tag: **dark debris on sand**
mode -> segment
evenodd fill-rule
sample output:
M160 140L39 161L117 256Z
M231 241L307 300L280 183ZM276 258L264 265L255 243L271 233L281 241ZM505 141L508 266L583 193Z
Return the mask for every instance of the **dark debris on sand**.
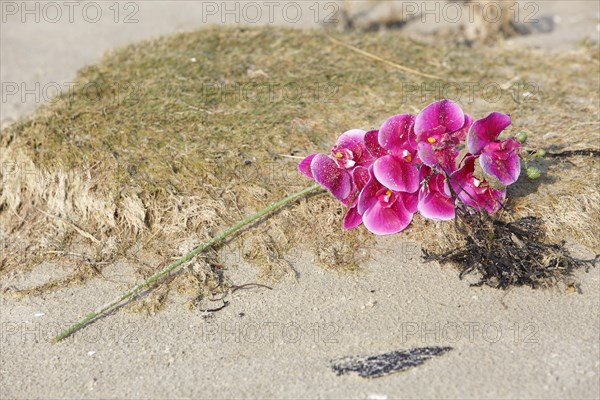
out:
M547 287L570 276L577 269L584 268L587 272L599 259L600 255L590 260L582 260L573 257L565 247L565 242L550 244L544 242L545 233L542 220L532 216L524 217L512 222L505 222L489 215L463 213L457 220L457 229L465 240L465 245L437 254L424 251L424 260L429 261L435 260L443 264L450 263L459 267L461 280L466 274L475 273L480 274L480 280L472 286L486 285L496 288L506 289L513 286Z
M366 378L376 378L388 375L392 373L406 370L420 365L432 358L444 354L453 349L450 347L442 347L435 346L431 347L414 348L406 350L394 351L377 355L362 357L346 357L332 361L332 368L336 375L340 375L355 371L360 376Z

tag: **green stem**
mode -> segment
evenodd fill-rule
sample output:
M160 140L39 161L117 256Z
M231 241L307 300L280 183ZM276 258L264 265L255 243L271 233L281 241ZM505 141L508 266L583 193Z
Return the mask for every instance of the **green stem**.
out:
M150 285L179 266L189 261L195 256L218 243L239 230L274 210L308 194L320 188L320 185L316 184L308 188L302 190L271 204L265 208L252 215L247 217L238 223L214 237L210 240L198 246L182 257L154 274L144 281L131 288L112 301L87 314L84 318L59 334L54 339L55 343L61 341L99 316L129 298L136 294L142 289Z

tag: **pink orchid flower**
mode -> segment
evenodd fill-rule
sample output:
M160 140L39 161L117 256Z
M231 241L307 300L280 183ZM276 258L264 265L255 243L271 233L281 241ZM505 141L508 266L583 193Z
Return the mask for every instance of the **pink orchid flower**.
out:
M405 229L411 223L413 214L417 211L416 203L417 203L416 193L410 193L392 190L378 181L374 173L374 167L369 168L370 175L370 179L360 194L358 202L358 211L362 216L363 223L368 230L378 235L387 235L397 233Z
M430 167L423 165L420 172L420 181L423 182L418 194L418 203L417 208L421 215L427 218L437 220L452 220L455 216L455 201L453 197L445 174L434 171Z
M484 172L497 178L505 185L509 185L517 181L521 170L518 150L521 145L516 139L512 138L500 141L498 138L502 131L511 124L510 115L494 112L486 117L475 122L470 129L467 136L467 144L470 152L476 156L480 156L479 161Z
M474 210L493 213L500 209L506 196L506 189L497 189L491 186L486 179L475 175L475 161L478 157L486 177L494 176L505 185L515 182L520 174L519 143L516 139L498 140L499 135L512 122L508 114L494 113L476 122L451 100L446 99L428 105L417 115L401 114L388 118L379 129L367 132L357 129L348 131L341 135L329 154L311 154L299 164L299 170L328 190L347 207L343 223L343 228L350 229L363 224L370 231L381 236L400 232L409 225L415 212L419 212L426 218L438 220L450 220L455 218L457 205L464 204ZM465 154L457 170L457 160L460 145L466 140L470 153Z
M452 188L457 195L459 200L465 204L479 210L484 209L491 214L495 212L501 207L506 195L506 189L499 190L491 187L485 179L481 179L474 176L475 157L469 154L463 159L463 166L453 173L450 180Z
M365 147L364 142L365 131L357 129L353 129L342 134L332 148L330 154L312 154L306 157L298 166L301 173L314 180L332 193L337 199L346 204L349 202L349 198L356 189L352 173L355 168L359 166L367 168L373 163L373 158Z
M415 117L409 114L400 114L392 117L386 120L378 131L377 142L379 145L376 152L378 157L373 164L374 175L379 182L391 190L399 192L407 192L412 193L417 191L419 186L416 152L416 138L413 130ZM372 142L374 136L370 134L368 148L376 147Z
M446 99L431 104L426 107L417 115L414 126L417 140L417 147L419 157L425 165L432 167L440 166L447 172L452 171L456 168L455 160L459 153L456 146L465 140L466 135L469 128L473 122L473 118L465 114L459 105L450 100Z

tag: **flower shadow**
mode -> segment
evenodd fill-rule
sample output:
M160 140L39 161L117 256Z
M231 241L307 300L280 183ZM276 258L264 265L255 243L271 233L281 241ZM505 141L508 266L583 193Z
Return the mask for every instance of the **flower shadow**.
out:
M541 174L540 178L533 180L528 178L526 168L522 164L522 169L521 174L517 182L507 187L507 198L514 199L523 198L537 192L541 185L550 185L555 183L558 181L557 177L549 173L551 166L555 164L557 160L553 159L543 159L537 158L534 160L529 162L529 166L538 168L540 170Z

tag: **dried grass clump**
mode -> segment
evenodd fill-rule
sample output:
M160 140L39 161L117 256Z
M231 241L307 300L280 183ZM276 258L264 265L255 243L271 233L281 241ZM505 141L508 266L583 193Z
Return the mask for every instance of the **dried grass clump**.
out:
M309 184L296 170L297 158L316 151L326 152L340 133L350 128L370 129L379 126L388 116L403 112L414 112L443 96L460 102L468 113L480 117L491 111L511 112L515 131L527 129L532 147L542 145L556 150L597 146L598 90L598 50L587 46L571 54L548 56L544 53L516 48L473 49L420 44L397 33L339 33L338 39L392 61L423 72L445 77L447 83L409 74L338 45L318 31L216 28L151 40L110 52L99 64L80 70L75 90L40 108L33 116L2 130L0 158L1 171L0 214L3 255L0 261L0 279L7 279L45 261L58 261L72 248L86 248L73 278L30 289L32 293L78 283L102 274L102 267L119 259L136 266L139 277L147 276L166 262L182 254L178 243L204 241L247 215ZM320 194L286 208L244 232L228 244L236 244L236 259L257 265L267 281L293 272L294 260L307 260L339 270L355 270L378 245L363 227L346 233L340 228L344 209L328 195ZM598 171L597 160L576 155L568 160L548 159L541 162L548 175L533 185L525 179L508 195L517 211L541 217L549 226L549 241L571 237L589 247L598 248L600 236L593 224L599 214L597 189L589 183ZM425 223L417 217L411 228L396 237L398 241L438 238L440 247L451 234L451 224ZM206 279L195 280L188 270L181 281L191 280L190 290L197 296ZM492 99L482 90L487 84L499 88L499 97ZM255 87L272 88L272 96L254 97ZM471 103L467 83L478 84ZM215 265L228 266L218 251ZM145 260L162 260L158 266Z
M544 173L541 181L531 182L523 178L509 190L508 196L514 217L536 216L544 221L544 226L550 241L557 242L568 240L575 241L584 244L596 253L600 252L600 231L597 226L600 219L600 192L597 182L600 182L600 159L594 156L586 155L577 155L566 159L550 156L534 162ZM545 146L550 149L560 146Z

